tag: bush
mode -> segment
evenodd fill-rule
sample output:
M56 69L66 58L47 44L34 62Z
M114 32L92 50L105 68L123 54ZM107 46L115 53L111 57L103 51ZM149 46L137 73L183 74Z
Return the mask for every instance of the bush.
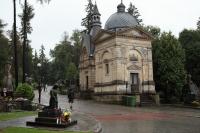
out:
M15 93L18 95L23 96L23 97L28 99L28 100L32 101L35 95L34 94L33 87L26 83L22 84L20 84L17 88Z

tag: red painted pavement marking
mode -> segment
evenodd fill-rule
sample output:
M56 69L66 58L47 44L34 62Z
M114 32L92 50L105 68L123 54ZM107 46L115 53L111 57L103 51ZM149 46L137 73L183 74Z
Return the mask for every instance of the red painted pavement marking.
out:
M126 120L124 121L131 120L129 121L140 120L163 120L170 119L174 118L174 116L169 114L161 113L135 113L131 114L119 114L103 115L93 115L97 120L104 121L121 121Z

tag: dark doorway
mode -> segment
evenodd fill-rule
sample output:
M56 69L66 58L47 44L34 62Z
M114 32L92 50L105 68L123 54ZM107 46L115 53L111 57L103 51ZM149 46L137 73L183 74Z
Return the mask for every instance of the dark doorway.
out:
M131 82L131 91L132 95L134 93L139 93L139 74L137 73L132 73L130 74Z

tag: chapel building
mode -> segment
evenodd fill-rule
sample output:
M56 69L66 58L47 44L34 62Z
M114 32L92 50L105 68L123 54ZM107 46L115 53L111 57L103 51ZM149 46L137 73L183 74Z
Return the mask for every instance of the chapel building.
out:
M140 97L143 94L147 94L152 95L156 94L153 76L152 53L152 47L151 42L153 38L151 35L140 28L140 27L135 17L129 13L125 11L125 5L121 2L117 7L117 12L111 15L102 29L100 18L101 18L101 14L100 14L96 4L95 5L93 10L92 19L92 25L91 29L90 34L84 33L82 39L82 50L80 58L80 63L79 67L80 71L80 88L82 96L86 98L92 98L98 101L116 102L121 101L123 95L136 95Z

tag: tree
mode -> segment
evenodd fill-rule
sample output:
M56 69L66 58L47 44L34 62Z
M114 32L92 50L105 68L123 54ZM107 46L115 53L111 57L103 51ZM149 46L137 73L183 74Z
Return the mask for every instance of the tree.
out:
M17 58L18 60L17 53L17 37L16 22L16 0L13 0L13 9L14 13L13 26L13 34L14 32L13 37L14 52L14 56L15 64L14 62L15 70L15 86L17 89L18 83L18 62Z
M53 68L55 68L55 70L51 70L54 72L55 78L57 80L63 79L62 80L66 79L66 75L67 67L68 66L70 62L72 62L74 56L73 55L73 46L72 46L68 36L65 31L63 38L63 40L58 44L56 46L53 51L52 49L51 52L51 57L53 58L52 63L53 61Z
M159 38L161 33L161 29L159 27L148 25L150 26L142 26L142 27L146 32L151 33L152 36L156 39L158 39Z
M2 81L4 74L4 69L5 65L9 58L9 51L8 53L9 49L9 42L8 38L3 35L3 28L5 27L5 23L4 25L1 19L0 20L0 86L2 85Z
M38 51L40 51L39 58L40 63L43 64L45 62L46 56L44 52L45 52L45 50L44 45L41 45L41 49Z
M46 58L44 45L41 45L41 47L39 57L39 63L41 63L41 68L38 69L40 69L39 72L41 74L38 74L42 77L40 77L42 81L41 82L45 84L47 83L47 81L48 75L47 77L48 73L48 59Z
M33 71L32 72L34 81L37 81L37 83L39 78L38 75L40 74L39 71L37 64L39 63L39 59L36 49L33 57Z
M142 19L138 18L141 16L138 10L135 6L135 4L134 6L131 2L128 9L127 9L129 14L133 15L136 19L139 25L140 24L142 23Z
M182 46L185 50L186 58L186 62L185 66L188 73L189 74L192 76L192 80L200 87L200 55L200 32L197 30L188 30L186 29L182 31L179 36L179 40Z
M85 31L87 33L89 33L91 29L92 23L91 19L92 21L92 15L94 6L92 2L92 0L88 0L88 4L86 6L86 10L85 8L86 13L87 13L85 18L82 19L82 21L81 25L85 27L86 28Z
M78 72L76 67L74 63L71 62L68 66L67 69L66 73L66 77L68 80L73 79L77 79L78 75Z
M28 57L29 57L28 53L29 49L28 43L30 42L27 37L28 34L31 34L32 30L33 30L30 23L31 19L33 19L33 18L35 14L33 12L34 10L32 6L27 3L27 0L25 0L24 3L24 5L22 5L23 13L19 15L19 16L21 20L21 24L22 28L20 30L21 36L23 39L23 79L22 81L24 84L26 76L30 76L29 73L30 75L29 71L30 61Z
M3 28L8 24L3 24L3 22L0 18L0 37L3 33Z
M73 50L74 56L73 60L74 62L74 63L78 69L80 56L81 48L81 31L77 30L74 30L72 35L70 39L72 41L74 48L74 52Z
M18 62L17 57L18 59L17 54L17 37L16 22L16 0L13 0L13 10L14 14L13 17L14 15L13 20L13 27L14 31L13 40L14 49L14 53L15 57L14 55L15 64L14 62L15 66L14 64L15 68L15 87L19 86L18 85ZM44 2L46 3L48 3L51 1L49 0L38 0L36 1L40 1L42 5ZM26 13L26 10L25 11Z
M200 30L200 17L197 23L197 29Z
M167 33L166 32L162 33L160 38L156 39L153 43L153 56L154 74L154 78L156 85L156 89L158 92L160 91L164 93L164 97L167 103L168 102L176 102L172 100L176 100L179 101L181 97L182 89L185 83L186 73L184 68L185 58L184 49L183 51L182 47L178 41L171 33L172 32Z
M20 33L22 38L24 38L25 34L24 36L24 28L26 28L26 32L27 34L31 34L33 30L31 26L31 23L30 23L32 19L33 19L35 15L34 13L34 9L32 5L31 5L27 2L26 4L22 5L22 9L23 11L20 15L19 13L19 17L21 20L21 24ZM26 7L26 11L25 13L25 9Z

